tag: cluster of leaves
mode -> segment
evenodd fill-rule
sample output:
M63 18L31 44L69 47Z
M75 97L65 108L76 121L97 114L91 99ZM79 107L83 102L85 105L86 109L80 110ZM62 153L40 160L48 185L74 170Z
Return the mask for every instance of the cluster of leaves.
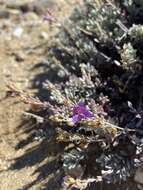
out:
M97 182L103 180L109 183L115 183L128 180L126 179L134 173L135 168L143 164L143 54L142 50L143 34L143 3L139 0L122 0L118 1L112 0L84 0L82 5L76 7L71 17L63 23L60 23L61 30L57 36L55 42L49 51L50 64L49 69L56 65L56 73L54 77L59 80L54 85L50 80L44 85L51 93L50 98L48 103L43 103L37 100L25 100L33 106L39 105L45 109L49 109L47 118L52 126L57 126L57 140L65 145L65 153L62 158L64 171L66 176L64 185L66 189L74 187L84 189L91 183Z
M90 177L94 177L98 182L97 176L102 176L102 179L110 183L126 181L129 176L134 173L134 169L142 164L143 128L143 60L142 44L143 38L143 14L142 16L143 4L138 0L134 0L128 1L124 0L120 1L100 0L85 0L82 7L78 5L70 18L61 24L61 32L57 35L56 42L50 50L49 55L53 64L59 62L65 69L60 68L58 74L64 72L61 76L62 79L60 83L56 84L61 94L61 100L58 100L55 90L51 89L52 93L51 97L56 101L56 105L61 106L61 111L57 114L52 116L52 120L58 123L58 128L60 125L60 132L58 132L58 140L72 145L69 150L66 150L63 160L63 165L66 175L75 178L84 179ZM77 106L81 100L89 107L94 116L93 118L86 117L77 121L72 126L70 120L72 117L73 111L70 106ZM62 101L66 98L69 100L67 105Z

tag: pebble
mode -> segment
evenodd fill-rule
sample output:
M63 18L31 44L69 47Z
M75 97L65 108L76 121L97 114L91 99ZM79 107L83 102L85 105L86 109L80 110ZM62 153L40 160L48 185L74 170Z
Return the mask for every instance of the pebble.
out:
M48 9L46 8L51 8L56 4L52 1L54 0L40 0L40 1L38 0L26 2L12 0L12 2L11 0L8 4L7 2L7 8L19 9L21 12L25 13L30 12L34 12L39 15L43 14Z
M42 31L40 35L40 37L44 39L48 39L48 34L49 33Z
M20 38L22 36L23 32L23 28L19 26L18 26L14 29L13 33L13 37L14 36L18 38Z
M15 59L17 62L20 62L25 60L26 56L22 51L19 51L14 53Z

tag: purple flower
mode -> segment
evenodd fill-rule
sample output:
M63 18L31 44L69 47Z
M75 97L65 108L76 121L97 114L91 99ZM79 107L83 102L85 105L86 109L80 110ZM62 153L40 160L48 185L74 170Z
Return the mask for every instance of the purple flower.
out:
M45 15L43 18L44 21L54 22L55 20L53 16L49 15Z
M89 109L84 103L85 102L80 102L78 103L73 106L73 111L72 109L73 114L71 120L72 118L72 121L74 124L83 119L89 118L93 117L93 114Z

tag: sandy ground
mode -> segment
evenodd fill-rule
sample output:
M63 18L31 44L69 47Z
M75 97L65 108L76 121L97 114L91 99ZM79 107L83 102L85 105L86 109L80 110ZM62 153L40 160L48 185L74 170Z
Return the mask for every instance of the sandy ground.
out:
M56 144L52 138L52 130L49 130L46 134L48 138L44 141L39 141L39 134L41 133L41 129L35 129L35 127L31 121L23 121L23 112L28 110L30 108L15 98L5 98L7 88L6 85L12 83L21 90L24 90L34 95L40 86L39 81L45 80L46 77L44 68L39 63L47 61L46 56L47 48L50 44L54 36L58 30L56 27L49 26L47 22L43 22L43 17L49 8L53 15L61 21L65 19L70 13L75 4L80 2L77 0L70 1L66 0L0 0L0 190L60 190L59 184L62 174L59 170L58 159L60 147ZM111 188L106 188L99 187L99 189L106 190ZM131 184L132 188L128 187L127 189L136 189ZM111 189L121 189L117 187ZM43 93L38 95L43 96Z
M53 36L57 31L56 27L51 28L46 22L43 22L42 18L45 13L47 8L59 19L65 19L65 16L69 14L73 3L67 3L62 0L55 0L47 1L43 0L39 1L22 0L16 1L11 0L5 1L0 1L0 102L0 175L0 190L9 190L30 189L34 190L45 189L53 189L50 181L52 178L52 172L47 174L46 171L50 171L51 168L55 167L54 160L54 155L51 154L47 146L36 140L27 141L28 137L30 139L34 133L33 126L28 123L22 123L22 113L28 109L28 106L21 103L15 98L5 98L7 88L6 85L13 82L19 89L28 91L33 94L37 91L32 85L32 81L36 75L43 71L43 68L32 69L41 61L46 59L46 50ZM48 152L49 154L48 159L46 156ZM34 3L37 3L36 9ZM23 4L27 6L22 7ZM57 171L57 168L54 170ZM46 164L50 163L50 165Z

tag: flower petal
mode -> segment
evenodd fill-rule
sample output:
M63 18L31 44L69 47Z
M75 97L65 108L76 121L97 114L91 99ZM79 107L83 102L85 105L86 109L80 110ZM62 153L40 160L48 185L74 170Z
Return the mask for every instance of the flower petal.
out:
M76 115L73 115L71 119L72 119L72 121L74 124L78 122L79 117L77 113Z

